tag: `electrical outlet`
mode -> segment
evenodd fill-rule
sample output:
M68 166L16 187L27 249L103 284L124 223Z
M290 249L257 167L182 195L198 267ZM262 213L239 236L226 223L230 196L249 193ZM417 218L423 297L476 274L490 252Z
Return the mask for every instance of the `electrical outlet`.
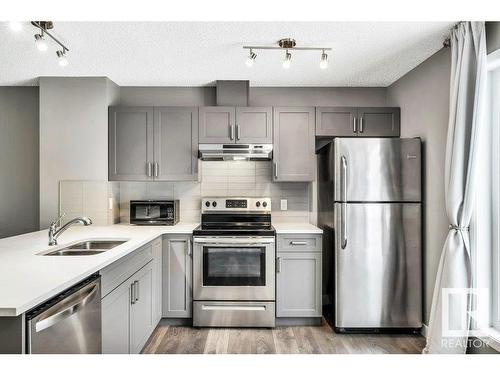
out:
M287 209L287 199L281 199L280 202L280 207L281 211L286 211Z
M110 197L108 199L108 208L109 210L113 210L113 199L114 198Z

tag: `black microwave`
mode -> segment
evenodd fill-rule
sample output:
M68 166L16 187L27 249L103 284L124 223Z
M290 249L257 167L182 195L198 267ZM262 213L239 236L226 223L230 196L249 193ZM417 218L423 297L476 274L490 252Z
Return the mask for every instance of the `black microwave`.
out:
M130 203L130 223L138 225L175 225L179 220L179 200L132 200Z

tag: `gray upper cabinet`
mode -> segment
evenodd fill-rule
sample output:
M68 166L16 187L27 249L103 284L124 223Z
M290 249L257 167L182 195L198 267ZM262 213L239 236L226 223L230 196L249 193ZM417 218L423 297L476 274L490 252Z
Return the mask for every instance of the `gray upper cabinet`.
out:
M160 180L164 181L173 180L179 181L186 180L196 180L198 171L198 107L155 107L154 112L154 176L155 180Z
M153 161L153 108L149 107L109 107L108 135L109 169L109 180L119 181L120 180L131 180L138 181L151 179L151 164Z
M272 107L236 107L236 131L235 133L236 143L258 144L261 143L272 143L273 136L272 132L273 127L272 126L273 122L272 117Z
M163 284L162 288L163 294L163 312L162 316L168 318L188 318L192 317L192 249L191 236L182 235L176 236L166 236L163 242Z
M314 178L314 174L315 162L314 164L315 144L314 138L315 132L315 107L274 107L273 138L273 181L312 181Z
M109 107L109 181L143 181L196 180L198 171L198 108L191 107Z
M210 106L208 107L199 107L199 114L200 118L199 125L199 143L234 143L235 137L235 107L229 106Z
M365 108L358 108L358 135L368 137L398 137L400 134L400 108L392 107L369 107Z
M357 108L351 107L316 107L316 136L342 136L351 137L357 135L357 126L356 122L357 112Z
M365 137L399 137L400 133L400 108L393 107L316 107L316 136L339 137L354 137L358 136Z

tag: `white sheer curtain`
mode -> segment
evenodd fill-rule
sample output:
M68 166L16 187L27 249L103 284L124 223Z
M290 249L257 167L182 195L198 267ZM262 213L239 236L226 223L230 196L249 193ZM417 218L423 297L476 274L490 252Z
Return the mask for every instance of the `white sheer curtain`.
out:
M471 261L471 249L468 231L471 219L474 202L474 183L476 170L478 141L480 128L484 122L484 110L486 95L486 79L487 75L486 54L486 39L484 22L461 22L451 33L451 53L450 106L445 165L445 189L446 209L450 224L450 228L442 251L434 290L427 343L424 353L442 353L457 354L465 352L470 321L471 298L462 289L472 287Z

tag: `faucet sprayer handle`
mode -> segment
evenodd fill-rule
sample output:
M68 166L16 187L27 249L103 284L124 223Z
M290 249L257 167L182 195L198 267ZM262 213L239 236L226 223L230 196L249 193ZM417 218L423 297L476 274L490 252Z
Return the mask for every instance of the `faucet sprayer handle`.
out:
M55 220L51 223L51 227L52 227L60 226L60 221L66 214L65 212L63 213Z

